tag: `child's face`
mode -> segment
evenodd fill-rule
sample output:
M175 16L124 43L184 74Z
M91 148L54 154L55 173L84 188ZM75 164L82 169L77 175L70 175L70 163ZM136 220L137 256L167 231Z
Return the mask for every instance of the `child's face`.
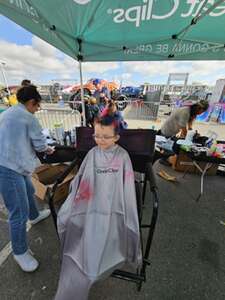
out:
M103 126L99 124L96 124L95 126L95 130L94 137L96 144L103 150L105 150L109 148L115 144L115 143L119 138L119 136L115 134L113 126Z

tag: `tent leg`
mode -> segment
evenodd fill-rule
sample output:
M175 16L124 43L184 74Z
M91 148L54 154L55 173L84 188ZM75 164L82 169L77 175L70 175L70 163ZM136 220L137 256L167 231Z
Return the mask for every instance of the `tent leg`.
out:
M79 62L79 66L80 78L81 94L82 108L83 124L81 125L86 126L85 108L84 95L83 83L82 68L82 63L80 59Z

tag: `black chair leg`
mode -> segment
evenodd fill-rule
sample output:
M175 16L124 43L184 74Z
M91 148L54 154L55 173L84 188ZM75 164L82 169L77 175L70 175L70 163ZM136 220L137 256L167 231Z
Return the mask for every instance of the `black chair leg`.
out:
M144 205L145 201L146 192L147 184L147 176L145 173L144 178L144 182L142 194L142 205Z
M46 194L46 200L49 205L49 206L53 220L54 225L57 233L58 235L57 226L57 215L54 203L54 197L55 191L54 191L56 188L54 190L54 185L52 189L48 188ZM57 187L57 185L55 186Z
M141 192L140 183L136 181L135 182L136 195L137 203L137 207L138 213L139 223L141 223L142 217L142 205Z

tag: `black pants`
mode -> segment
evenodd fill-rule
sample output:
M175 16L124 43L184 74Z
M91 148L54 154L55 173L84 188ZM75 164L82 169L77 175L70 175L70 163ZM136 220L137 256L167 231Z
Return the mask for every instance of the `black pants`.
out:
M153 165L157 160L162 159L167 160L169 157L177 153L178 153L178 147L180 147L176 145L176 141L178 140L175 136L170 138L174 141L175 141L173 148L173 151L163 150L165 151L161 152L157 150L156 149L154 155L153 160ZM157 135L162 135L163 137L163 135L161 131L161 129L160 129L157 131Z

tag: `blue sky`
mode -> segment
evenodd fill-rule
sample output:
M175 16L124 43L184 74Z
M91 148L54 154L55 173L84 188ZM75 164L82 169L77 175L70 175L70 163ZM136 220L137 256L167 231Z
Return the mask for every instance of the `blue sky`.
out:
M31 44L31 42L32 34L25 30L21 27L15 23L11 21L7 18L1 15L0 16L0 38L1 40L5 40L9 42L19 44L17 45Z
M5 17L0 14L0 60L5 62L4 70L9 84L19 84L22 79L27 78L31 79L35 84L45 83L49 83L54 79L67 83L73 83L79 80L78 65L75 61L33 35ZM92 77L103 78L110 81L115 80L119 82L122 81L123 85L133 85L137 86L145 82L154 83L167 83L168 73L179 72L187 72L190 74L188 83L199 82L214 85L217 79L225 77L225 62L219 61L215 62L131 62L85 63L83 67L84 75L84 81ZM0 83L3 83L3 77L0 72Z

